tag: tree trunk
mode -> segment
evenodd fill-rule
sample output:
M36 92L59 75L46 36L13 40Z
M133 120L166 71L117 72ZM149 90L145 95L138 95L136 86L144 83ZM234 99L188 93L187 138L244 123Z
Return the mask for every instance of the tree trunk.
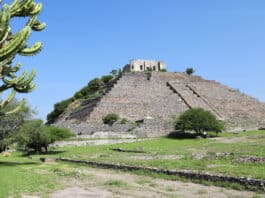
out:
M48 146L45 146L45 153L48 153Z

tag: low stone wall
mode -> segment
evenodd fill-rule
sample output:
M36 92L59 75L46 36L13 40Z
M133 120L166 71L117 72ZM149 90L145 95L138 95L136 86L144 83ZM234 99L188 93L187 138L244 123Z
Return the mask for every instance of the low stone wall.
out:
M121 170L136 171L147 171L155 173L160 173L168 175L177 176L190 179L193 180L204 180L214 182L225 182L236 183L245 186L246 188L253 189L253 188L265 191L265 180L261 179L256 179L241 177L236 177L220 175L216 175L205 173L200 173L192 171L187 171L167 170L150 167L142 167L120 164L104 163L88 161L80 160L76 160L65 158L60 158L56 160L67 162L78 163L82 163L90 166L102 168L113 169Z
M63 122L58 126L66 128L74 132L78 135L86 135L84 134L90 135L95 133L96 132L113 132L120 133L124 132L125 133L130 131L130 129L134 127L134 124L129 124L131 123L125 124L121 124L115 123L112 125L111 126L106 124L100 123L87 123L85 122L77 123Z
M174 131L174 126L173 119L172 117L172 121L169 121L161 119L144 119L142 124L136 125L136 123L131 122L125 123L127 124L114 123L113 125L109 125L101 123L89 122L82 122L78 123L65 121L54 125L61 127L66 128L72 131L77 135L85 135L92 136L95 134L100 134L95 137L98 138L104 138L109 137L108 135L104 135L105 132L105 134L112 133L112 132L117 134L117 136L122 136L122 134L126 134L126 136L129 134L142 138L147 137L155 137L163 135L166 135L173 131Z

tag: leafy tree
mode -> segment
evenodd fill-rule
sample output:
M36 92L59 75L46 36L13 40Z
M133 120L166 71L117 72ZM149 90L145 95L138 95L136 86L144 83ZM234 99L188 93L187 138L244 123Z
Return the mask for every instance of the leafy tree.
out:
M201 108L194 108L186 111L177 118L175 124L175 129L184 131L187 130L194 130L197 134L198 135L202 135L206 131L213 131L217 133L222 131L224 128L224 124L216 119L216 116L209 111L207 111Z
M195 70L192 68L187 68L185 73L189 75L191 75L195 73Z
M32 82L35 75L35 71L33 71L29 74L25 71L20 74L16 74L20 70L21 64L19 63L14 66L13 61L17 55L27 56L31 56L36 54L41 51L42 46L42 42L37 42L31 46L28 45L28 40L32 31L40 31L44 29L46 25L37 20L37 16L38 16L42 9L42 3L35 3L34 0L15 0L10 4L4 4L0 12L0 77L2 84L0 82L0 94L8 90L10 90L9 96L5 99L0 102L0 116L11 114L16 112L24 106L25 100L15 106L7 111L4 111L6 106L15 98L16 93L27 93L32 91L36 87ZM14 18L18 18L16 17L23 18L27 16L28 20L25 26L19 31L14 35L12 31L10 25ZM2 0L0 0L1 5Z
M73 136L73 135L68 129L56 127L54 126L46 126L44 127L48 129L47 130L51 139L52 144L53 142L63 140Z
M94 91L92 92L98 91L104 86L104 82L100 79L98 78L96 78L92 80L88 83L88 88L92 91Z
M160 72L167 72L167 69L161 69Z
M5 116L1 117L0 122L0 152L4 151L7 148L8 144L12 142L12 139L15 134L17 129L27 120L30 119L35 112L29 105L25 104L20 108L20 110L12 114L9 114ZM17 100L15 99L9 103L4 109L4 111L8 111L7 112L13 109L18 105L21 103Z
M43 125L42 120L32 120L23 124L20 128L16 139L20 148L27 149L32 149L36 152L38 153L43 152L43 150L48 153L48 150L49 144L53 143L58 140L62 140L64 139L72 136L71 132L66 129L61 129L56 127L52 127Z
M119 69L118 74L118 76L121 76L123 73L122 69Z
M64 100L55 104L54 106L54 110L50 113L47 116L47 124L49 124L54 123L59 116L63 113L70 103L74 101L73 97L68 99Z
M119 72L115 69L114 69L109 73L112 74L114 76L116 76L118 73Z
M111 75L105 75L101 77L101 80L106 84L111 80L113 79L113 76Z
M83 87L81 90L80 90L74 94L74 99L79 99L89 95L91 91L88 86Z
M146 71L148 72L152 72L154 70L150 67L147 67Z
M112 125L119 120L119 115L113 113L109 113L111 114L108 114L102 118L102 119L104 123L105 124Z

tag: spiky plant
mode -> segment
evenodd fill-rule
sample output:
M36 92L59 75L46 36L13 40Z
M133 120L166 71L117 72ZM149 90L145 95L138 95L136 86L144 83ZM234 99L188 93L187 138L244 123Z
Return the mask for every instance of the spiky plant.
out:
M41 50L42 46L42 42L37 42L29 47L27 42L30 36L32 30L35 31L41 31L46 27L46 23L41 23L37 18L42 9L42 3L35 3L34 0L13 0L13 3L9 4L4 4L0 12L0 81L0 97L5 91L10 90L10 92L6 98L0 101L0 116L14 113L18 111L25 103L25 99L16 107L10 111L4 112L4 107L8 105L14 98L17 93L27 93L32 91L36 87L32 82L35 76L35 69L28 74L27 70L23 72L19 76L17 73L21 68L20 62L13 66L13 61L16 55L28 56L32 56L36 54ZM13 34L10 25L11 20L16 17L27 17L28 20L24 27L17 32ZM0 4L3 2L0 0Z

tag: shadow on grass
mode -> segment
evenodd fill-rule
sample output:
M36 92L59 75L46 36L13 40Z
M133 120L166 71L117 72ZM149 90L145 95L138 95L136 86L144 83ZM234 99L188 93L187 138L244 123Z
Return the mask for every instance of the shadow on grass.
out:
M191 133L180 131L174 131L167 135L167 138L174 139L195 139L197 138L197 134L193 133Z
M22 157L25 157L37 155L48 155L46 156L51 155L55 155L67 152L65 151L50 151L46 153L45 152L43 153L37 153L33 151L21 151L23 152Z
M167 138L174 139L192 139L207 138L213 138L220 137L215 133L211 132L207 132L207 136L199 136L198 134L189 132L178 131L174 131L167 135Z
M35 162L12 162L4 161L0 161L0 167L3 166L14 166L29 165L36 165L39 163Z

